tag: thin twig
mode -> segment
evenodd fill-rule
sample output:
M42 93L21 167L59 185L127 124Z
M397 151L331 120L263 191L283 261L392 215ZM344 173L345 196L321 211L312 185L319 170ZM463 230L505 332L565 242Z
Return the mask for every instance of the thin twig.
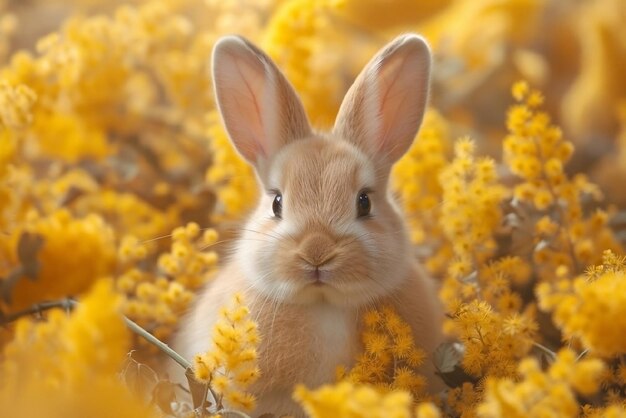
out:
M12 313L5 316L0 316L0 325L5 325L15 321L23 317L42 313L55 308L62 308L66 310L70 310L77 305L77 301L70 298L61 300L46 302L42 302L31 306L31 307Z
M123 316L124 321L130 330L142 337L160 350L171 358L182 367L186 369L191 367L191 363L179 354L139 325L127 317Z
M155 346L165 354L172 359L187 371L192 369L191 363L166 344L151 334L139 325L124 315L123 318L128 327L135 333L143 338L150 343ZM211 395L216 403L217 401L217 395L210 386L207 385L208 391Z
M224 409L222 409L219 411L220 415L228 414L231 415L235 415L241 418L251 418L250 416L240 411L234 410Z
M533 342L533 346L534 346L550 356L553 360L557 358L556 353L547 347L539 343L535 342Z
M123 320L131 331L143 338L177 363L187 371L192 370L192 364L178 353L146 330L138 324L122 314ZM4 316L0 316L0 325L5 325L22 317L36 314L40 314L48 310L56 308L62 308L68 311L80 305L75 299L68 298L62 300L39 303L20 311ZM212 395L214 402L218 402L218 397L211 387L207 385L208 391ZM248 416L237 411L227 411L230 413L238 413L241 417L248 418Z
M583 358L589 351L589 349L586 349L584 350L577 356L576 361L577 362Z
M42 302L20 311L15 312L0 318L0 324L4 325L13 322L22 317L36 314L40 314L48 310L59 308L69 310L78 306L78 302L70 298L61 300L46 302ZM191 367L191 363L184 358L179 354L139 325L127 317L123 316L125 322L129 329L155 346L175 361L181 366L186 369Z

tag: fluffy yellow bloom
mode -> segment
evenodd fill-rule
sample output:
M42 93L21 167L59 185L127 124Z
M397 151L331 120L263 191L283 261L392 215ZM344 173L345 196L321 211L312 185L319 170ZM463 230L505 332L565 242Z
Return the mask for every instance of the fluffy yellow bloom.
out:
M475 386L468 382L464 382L461 386L449 390L449 395L446 400L447 406L459 416L466 417L476 417L475 408L476 404L480 401L482 396L481 389L478 385Z
M334 29L329 15L329 1L290 0L283 2L273 15L264 34L263 45L269 54L279 65L301 96L305 108L314 125L320 127L330 127L338 110L344 91L344 87L337 69L346 51L341 51L331 42L322 42L340 35Z
M10 310L19 309L42 300L51 299L80 294L89 288L96 279L111 274L114 266L115 254L114 233L100 216L93 214L83 218L75 218L66 210L59 210L46 217L35 216L27 221L22 230L16 230L11 238L15 249L19 240L26 234L41 240L41 247L33 256L32 262L36 262L41 267L35 271L34 277L21 277L10 292ZM11 258L17 262L18 254L12 254Z
M585 359L577 361L575 353L567 348L558 353L555 361L546 372L542 371L534 358L527 358L520 362L518 370L522 378L519 382L508 379L488 379L486 383L485 398L477 408L478 416L486 418L520 418L532 416L578 417L579 407L575 397L577 393L584 395L591 395L598 390L599 378L605 365L600 361L595 359Z
M0 127L4 127L12 129L18 129L23 128L33 122L32 108L36 99L36 94L29 88L25 85L12 86L3 80L0 84Z
M244 161L234 148L221 124L218 114L214 113L209 116L212 122L209 130L212 140L213 157L216 162L209 167L206 173L206 180L209 185L216 188L219 205L217 209L217 220L233 219L244 214L252 208L257 196L257 182L252 167Z
M327 385L315 390L310 390L303 386L296 387L294 397L303 407L310 418L410 418L412 401L409 392L397 391L386 394L381 394L372 387L345 382L341 382L333 386Z
M523 281L523 276L528 274L523 262L515 258L510 258L508 264L504 262L487 264L488 260L493 256L497 247L495 233L502 221L502 201L507 195L507 190L499 182L494 161L488 158L475 159L475 144L470 138L461 138L454 146L455 157L450 164L443 169L440 175L440 180L443 190L443 199L439 222L449 246L447 270L440 296L450 315L455 316L464 302L470 302L480 296L490 303L496 305L500 304L503 312L512 312L517 310L516 296L508 287L513 278L511 274L512 261L516 260L517 280ZM472 362L471 373L477 373L482 367ZM455 327L455 322L448 322L450 333ZM499 368L505 373L510 367ZM464 334L463 330L457 329L457 334Z
M175 228L172 232L172 241L169 251L158 255L155 271L149 271L138 269L135 264L145 261L148 255L153 256L153 252L148 253L148 246L141 243L135 236L129 235L122 240L118 252L118 258L126 267L116 281L117 290L126 295L124 310L128 316L162 340L167 340L173 332L180 316L187 310L194 297L194 293L215 274L219 255L210 247L217 241L218 235L214 229L208 228L202 234L199 225L192 222L183 227Z
M347 88L375 50L400 32L415 31L430 41L434 62L428 112L415 142L390 176L418 256L434 276L442 278L441 297L448 314L445 329L456 341L458 357L437 359L455 369L442 375L450 386L441 411L424 400L419 366L427 360L398 316L386 309L364 313L363 351L352 370L338 371L343 385L315 391L300 389L301 401L316 416L477 417L551 414L612 417L624 415L626 368L620 359L626 348L622 337L624 262L620 245L625 197L620 181L626 156L624 1L552 2L537 0L440 0L428 2L365 0L96 0L0 2L0 322L25 306L47 299L77 296L82 304L73 314L56 311L1 327L0 408L6 416L151 416L153 412L129 395L114 376L126 351L150 363L156 358L139 337L130 345L116 306L161 340L170 336L199 287L211 278L240 221L256 202L258 187L253 170L233 149L216 112L209 69L212 46L223 33L241 33L268 51L295 86L316 129L330 127ZM196 356L195 376L213 387L223 404L252 408L254 400L244 389L257 377L255 344L258 337L240 300L224 311L211 352ZM542 88L541 92L525 81L514 84L506 124L500 118L508 97L502 86L521 75ZM98 284L88 298L84 292L103 276L114 276L113 288ZM558 110L565 129L562 133L543 109ZM34 17L52 10L55 17L45 29ZM572 352L550 353L565 345L585 353L579 362ZM163 392L154 399L166 409L176 404ZM450 138L469 133L477 140L452 142ZM550 365L522 359L541 354ZM603 193L615 207L599 208ZM553 317L536 316L537 305ZM172 415L191 416L183 406ZM31 37L43 31L50 34L39 40ZM614 139L620 119L622 135ZM588 180L603 181L602 190Z
M626 327L621 319L626 312L626 271L623 257L617 257L609 251L604 254L604 261L602 265L589 270L589 277L580 277L572 282L565 280L553 285L545 283L540 285L537 289L538 298L542 309L552 312L555 323L559 326L566 336L579 338L584 346L596 354L609 357L626 353Z
M598 211L591 216L584 216L581 201L586 196L599 200L602 196L598 189L583 176L575 176L571 178L564 172L564 167L572 155L574 148L572 142L565 140L560 129L552 124L549 116L537 108L542 102L540 92L530 88L526 82L520 81L513 86L512 93L518 103L510 108L507 118L508 135L503 144L504 153L503 158L513 173L520 177L523 181L515 187L514 194L516 199L529 204L538 212L544 214L537 223L535 227L537 234L534 238L535 250L533 254L538 265L540 277L548 281L560 266L564 266L571 270L580 270L584 265L599 261L602 249L619 247L607 225L607 218L604 212ZM587 239L581 240L584 235Z
M195 356L193 365L195 376L199 381L208 383L218 395L218 405L224 403L230 406L247 410L255 409L256 400L253 395L244 391L259 378L260 372L257 363L257 348L260 341L256 323L250 319L248 310L241 295L237 294L233 298L232 307L224 308L220 311L220 319L214 327L212 338L212 347L207 353L199 353Z
M36 322L30 319L22 319L16 324L15 337L5 348L0 368L3 378L0 384L0 407L5 415L18 417L41 416L56 418L67 417L68 411L84 416L110 417L113 410L118 417L153 417L157 414L141 400L134 397L118 378L118 373L130 346L129 334L119 314L120 298L113 293L111 281L98 281L71 315L61 310L51 311L45 321Z
M415 414L416 418L439 418L442 416L440 410L433 404L429 402L421 403L416 407Z
M465 370L469 373L476 376L490 375L499 376L514 376L516 362L526 355L531 348L537 328L531 311L521 315L517 314L504 315L494 311L487 302L475 300L459 307L457 311L453 313L448 325L450 331L464 343L465 351L462 363Z
M463 138L455 144L455 159L440 173L440 179L443 189L443 200L441 211L440 223L446 236L451 243L455 257L459 260L467 262L480 263L492 255L496 247L493 235L495 229L501 221L502 213L499 204L506 195L506 191L498 182L494 162L488 158L476 159L474 155L474 142L468 138ZM455 276L455 280L462 277Z
M451 150L451 141L446 122L440 114L431 109L426 114L421 128L414 142L408 151L396 164L393 169L392 176L393 185L400 197L411 231L411 238L414 243L420 245L441 246L442 234L441 227L436 221L439 215L440 207L439 203L442 198L442 187L439 181L438 176L448 162L448 155Z
M356 384L368 384L382 391L397 390L408 391L417 400L423 397L426 382L424 377L419 374L419 368L423 363L427 354L415 344L410 326L390 307L386 306L378 310L369 310L364 315L364 323L365 327L362 334L362 340L365 351L358 357L357 362L350 371L340 373L339 379L345 379Z
M101 129L84 120L82 116L58 113L49 115L45 114L38 115L33 125L33 130L37 132L46 133L41 135L38 144L37 152L53 158L66 159L70 164L86 158L102 160L114 151L108 146L105 132Z
M113 227L125 234L130 234L140 239L149 240L164 234L164 231L168 231L175 225L174 220L175 213L171 211L165 212L158 209L134 193L119 192L105 189L90 193L79 199L75 204L76 210L82 213L100 213L110 219Z

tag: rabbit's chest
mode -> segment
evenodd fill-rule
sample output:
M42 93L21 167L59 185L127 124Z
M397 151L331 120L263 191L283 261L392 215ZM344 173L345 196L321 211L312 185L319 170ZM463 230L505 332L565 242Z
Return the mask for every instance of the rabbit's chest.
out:
M326 305L317 305L305 307L290 307L266 320L259 321L263 338L260 355L261 367L267 389L274 389L278 386L291 386L297 383L303 383L311 387L334 381L338 366L350 367L353 363L359 346L358 318L354 312Z
M322 384L334 379L338 365L348 367L354 362L359 340L357 322L353 316L343 311L327 310L322 310L311 319L312 335L310 351L316 353L314 357L318 363L316 373L312 373L310 377L311 384Z

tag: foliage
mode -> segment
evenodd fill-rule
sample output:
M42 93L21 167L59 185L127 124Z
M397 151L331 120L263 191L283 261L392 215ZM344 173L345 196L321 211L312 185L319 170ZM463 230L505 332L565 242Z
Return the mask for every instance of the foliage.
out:
M260 339L257 329L257 325L250 317L248 308L245 306L242 295L236 294L233 298L233 307L229 309L223 308L220 312L220 320L216 323L212 338L212 348L205 353L198 353L194 359L194 373L197 380L210 385L215 391L218 397L217 401L218 405L222 405L222 400L229 405L247 410L253 409L256 401L253 395L244 391L259 378L260 371L257 365L257 349Z
M401 31L418 31L431 42L436 59L430 108L414 144L394 168L391 181L406 217L417 257L441 284L440 297L447 314L445 330L451 339L434 354L447 391L428 395L419 368L429 354L414 346L408 327L389 307L364 313L363 351L352 368L340 370L337 381L318 389L298 387L293 394L311 417L395 417L624 416L626 385L624 314L626 303L624 248L626 132L626 3L619 0L572 2L560 0L441 0L430 2L363 0L191 0L107 1L97 0L0 2L0 324L0 409L6 416L186 416L218 413L223 403L245 410L256 402L247 390L258 375L255 352L259 337L241 297L222 311L210 351L196 356L189 388L203 392L203 405L185 409L164 374L153 371L164 345L141 337L152 335L166 342L200 287L211 280L239 224L258 196L254 173L232 148L213 103L208 65L216 38L230 31L245 34L268 52L296 87L315 127L330 127L342 98L354 77L377 48ZM122 313L136 323L134 339L125 328Z
M421 349L415 346L412 332L410 327L389 305L377 310L370 310L363 315L364 327L362 335L363 352L349 372L340 371L338 378L355 383L365 383L383 392L390 391L405 391L413 395L413 399L418 400L424 397L424 391L426 383L424 377L419 374L419 367L423 364L427 354Z

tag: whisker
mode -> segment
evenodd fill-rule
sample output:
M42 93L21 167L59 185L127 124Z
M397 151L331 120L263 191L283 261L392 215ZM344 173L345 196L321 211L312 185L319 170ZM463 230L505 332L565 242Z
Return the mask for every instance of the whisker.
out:
M156 237L154 238L141 241L140 244L144 244L156 241L163 239L168 238L172 236L171 232L170 234L165 235Z
M215 245L220 244L233 242L242 241L252 241L263 242L269 244L273 243L272 241L261 239L263 238L243 238L239 237L241 238L234 238L220 241L202 246L198 250L203 251Z
M149 239L144 240L140 241L140 244L144 244L156 241L167 238L172 237L173 233L169 233L171 234L168 234ZM214 229L213 225L208 227L204 227L199 229L200 232L203 232L209 229Z
M255 230L246 228L241 228L242 231L245 231L259 234L267 236L276 240L280 240L280 237L275 236L271 234L260 231Z

